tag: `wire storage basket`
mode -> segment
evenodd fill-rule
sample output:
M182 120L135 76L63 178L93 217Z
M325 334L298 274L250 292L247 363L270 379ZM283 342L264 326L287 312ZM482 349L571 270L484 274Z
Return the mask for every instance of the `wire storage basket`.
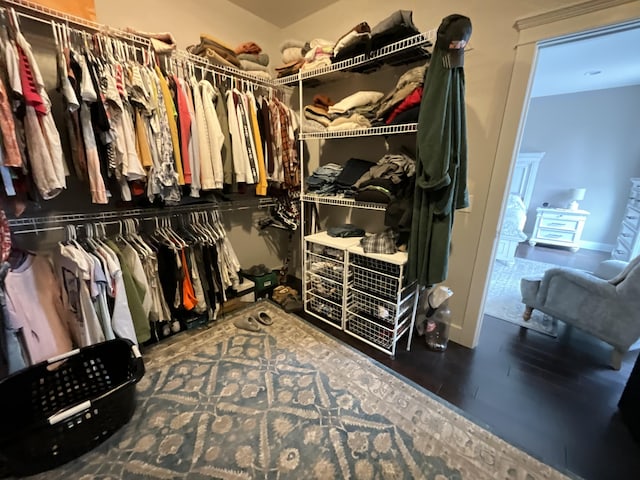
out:
M369 318L393 325L397 316L412 307L413 297L412 292L407 292L408 294L399 302L393 302L356 290L353 293L349 303L349 309L354 312L364 317Z
M342 308L335 304L313 294L309 293L307 296L307 307L309 311L322 318L336 325L341 325L342 321Z
M347 315L346 329L362 338L367 340L387 350L392 348L394 336L393 326L389 325L383 325L380 323L367 320L355 314L348 312Z
M127 339L115 339L79 349L50 359L15 373L0 382L0 411L4 418L0 419L0 467L4 473L19 476L31 475L57 467L89 451L101 443L129 421L135 409L136 397L135 385L145 373L143 361L137 346Z

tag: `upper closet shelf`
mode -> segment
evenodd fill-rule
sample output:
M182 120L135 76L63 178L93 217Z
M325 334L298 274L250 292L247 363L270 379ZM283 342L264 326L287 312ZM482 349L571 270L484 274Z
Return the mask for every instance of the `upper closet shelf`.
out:
M323 139L342 138L363 137L404 134L417 132L417 123L409 123L409 124L382 126L353 130L314 132L301 132L299 135L299 140Z
M333 64L329 66L306 71L280 78L275 80L275 83L281 85L290 85L302 80L307 80L329 74L335 72L348 71L360 66L371 63L384 59L389 60L391 56L402 53L412 49L419 49L420 51L413 60L420 58L429 58L430 54L427 48L433 45L438 30L434 29L407 38L373 51L368 55L365 53ZM397 63L408 63L405 60Z

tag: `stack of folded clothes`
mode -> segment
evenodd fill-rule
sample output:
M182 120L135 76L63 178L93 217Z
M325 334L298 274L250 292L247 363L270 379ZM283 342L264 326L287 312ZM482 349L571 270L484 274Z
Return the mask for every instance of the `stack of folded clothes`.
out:
M374 124L382 124L393 125L417 122L419 109L423 91L424 80L428 64L426 64L409 70L401 76L393 90L392 90L380 100L375 113L375 120Z
M297 40L287 40L281 45L280 49L282 56L282 66L275 69L279 78L297 73L305 62L304 56L307 51L305 48L305 43Z
M375 166L375 163L365 160L354 158L350 158L345 164L342 170L335 180L335 190L336 194L342 194L345 196L350 197L354 195L355 191L353 186L365 173L369 171L371 167Z
M187 51L193 54L207 59L210 63L237 68L241 68L241 64L236 55L234 50L219 40L208 34L200 34L200 44L187 47Z
M304 131L325 131L331 122L331 117L329 116L328 109L335 104L328 96L318 94L314 96L312 105L308 105L304 107L304 119L306 120L303 126Z
M371 29L367 22L361 22L354 27L338 39L333 50L332 61L335 63L370 51Z
M331 121L327 127L329 131L335 131L365 129L371 127L370 119L374 118L377 104L384 95L382 92L370 91L359 91L345 98L328 108L328 114Z
M330 163L319 167L306 180L307 191L319 195L335 195L337 188L335 181L342 171L343 167L334 163Z
M335 45L331 59L334 63L363 54L367 55L372 51L421 33L414 24L412 18L412 10L398 10L371 28L367 22L361 22L339 38ZM429 58L430 54L427 49L430 44L406 50L400 53L385 58L383 62L393 65L398 65L413 62L423 58ZM362 73L380 68L381 62L373 62L364 65L360 65L351 69Z
M262 53L262 50L260 46L254 42L247 42L236 47L235 52L242 68L253 75L271 80L272 76L268 68L269 62L269 57L266 53Z
M304 50L307 50L304 57L305 61L304 65L301 67L301 71L307 71L330 66L332 63L331 58L334 48L334 42L321 39L315 39L305 44Z
M404 153L398 154L388 154L384 156L355 182L352 184L355 191L355 199L359 201L381 203L389 203L393 200L411 193L413 186L412 180L415 175L415 160Z

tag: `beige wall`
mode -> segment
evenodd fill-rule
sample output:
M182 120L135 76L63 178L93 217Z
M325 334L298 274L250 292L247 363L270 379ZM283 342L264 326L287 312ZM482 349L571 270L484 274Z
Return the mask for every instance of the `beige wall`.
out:
M582 236L583 248L610 251L614 248L628 200L629 178L640 176L640 138L637 127L638 113L640 109L640 85L534 98L530 104L521 145L521 152L545 152L538 170L525 228L526 234L533 231L536 215L536 208L547 202L553 206L566 206L568 190L578 186L588 189L585 199L580 202L580 208L590 212Z
M181 49L199 42L199 33L208 33L233 47L243 42L251 40L262 46L263 50L270 54L277 51L277 37L280 31L276 26L225 0L96 0L95 5L98 22L115 27L131 27L152 32L171 31Z
M438 27L442 18L454 12L470 16L473 24L471 43L472 50L465 58L469 154L469 186L473 201L471 214L457 214L454 227L453 250L447 283L454 291L452 306L454 317L453 338L470 345L476 323L476 318L467 314L472 272L476 259L499 135L515 58L514 49L519 35L513 27L514 21L518 18L576 2L551 0L529 1L486 0L482 2L469 0L456 2L454 8L446 2L426 1L404 1L401 8L412 10L414 22L420 30ZM395 9L390 3L382 0L342 0L283 30L282 37L306 40L316 37L336 39L359 22L365 20L372 26L390 14Z

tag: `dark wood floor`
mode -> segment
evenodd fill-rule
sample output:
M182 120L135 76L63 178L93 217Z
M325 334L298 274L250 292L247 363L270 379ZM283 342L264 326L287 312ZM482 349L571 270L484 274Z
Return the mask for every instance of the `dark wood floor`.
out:
M516 249L516 257L561 266L593 271L601 261L610 259L610 252L606 252L583 249L573 252L569 249L561 247L546 246L539 244L533 247L526 242L521 242Z
M585 479L622 480L640 479L640 445L633 441L617 412L617 404L638 352L633 350L626 357L620 372L607 367L611 348L591 336L561 325L558 339L531 331L489 316L485 316L478 347L472 350L451 342L444 353L429 352L422 337L414 337L411 352L405 352L406 339L394 359L319 320L303 315L308 321L358 349L465 411L480 424L487 425L491 431L543 461L563 471L569 471ZM608 253L584 250L574 253L569 250L541 246L531 247L525 242L518 247L516 257L592 271L602 261L610 257Z

